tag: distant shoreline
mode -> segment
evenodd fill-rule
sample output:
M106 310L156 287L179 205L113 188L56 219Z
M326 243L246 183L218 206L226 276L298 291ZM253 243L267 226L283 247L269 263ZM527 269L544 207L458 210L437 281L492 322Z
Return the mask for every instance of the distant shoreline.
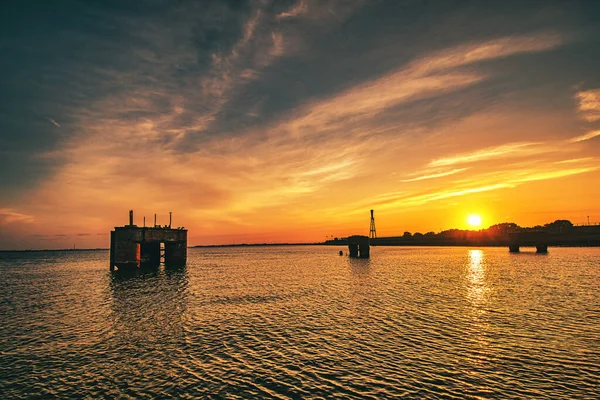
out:
M347 246L347 243L278 243L238 244L202 245L188 246L188 249L199 248L226 248L249 247L262 247L309 246L328 246L332 247ZM371 243L371 247L491 247L507 247L508 245L504 243L405 243L383 244ZM0 253L26 253L49 252L77 252L100 251L109 251L109 248L90 248L88 249L36 249L14 250L0 250ZM566 247L570 248L577 247L581 248L600 247L600 244L594 243L566 243L564 244L553 244L548 247L552 248ZM525 245L524 247L532 247Z
M330 246L331 244L320 242L322 243L268 243L246 244L226 244L202 245L188 246L188 249L195 248L209 248L232 247L261 247L274 246L272 247L283 246ZM29 252L72 252L95 251L107 251L111 249L107 248L85 248L77 249L67 248L65 249L28 249L18 250L12 249L4 250L0 250L0 253Z
M429 232L424 234L417 232L413 234L406 232L401 236L391 236L370 238L370 246L391 246L444 247L507 247L516 240L521 247L529 247L540 242L549 247L600 247L600 224L574 226L569 220L557 220L551 223L530 228L523 228L514 223L504 223L493 225L486 229L475 231L469 230L451 229L437 233ZM239 247L318 246L347 246L347 238L341 237L320 242L298 243L238 243L199 245L189 246L187 248L216 248ZM64 252L87 251L107 251L109 248L68 248L66 249L48 249L0 250L0 253L21 252Z
M271 246L275 247L280 246L316 246L331 245L322 241L317 243L259 243L251 244L247 243L237 244L231 244L209 245L200 245L190 246L187 248L204 248L227 247L264 247Z
M72 249L35 249L13 250L15 249L7 250L0 250L0 253L4 253L25 252L72 252L95 251L100 251L104 250L108 251L110 249L106 248L102 248L74 249L70 248Z

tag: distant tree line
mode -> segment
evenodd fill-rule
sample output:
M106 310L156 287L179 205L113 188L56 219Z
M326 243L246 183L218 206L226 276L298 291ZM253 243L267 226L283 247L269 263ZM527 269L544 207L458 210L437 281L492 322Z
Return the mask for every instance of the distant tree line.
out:
M476 230L471 230L451 229L442 231L438 233L431 231L424 234L420 232L411 233L407 231L401 236L404 238L438 237L461 238L476 236L504 236L512 233L538 231L544 231L552 233L560 233L567 232L573 229L574 225L568 220L560 219L544 225L539 225L532 227L522 227L515 223L511 222L506 222L493 225L486 229Z
M404 232L402 236L382 237L371 239L371 245L484 245L499 246L508 244L514 235L522 233L530 233L541 232L552 235L552 245L597 245L600 241L600 226L588 226L576 227L570 220L560 219L550 223L529 227L522 227L513 222L506 222L493 225L486 229L474 230L448 229L437 233L432 231L424 233L418 232ZM346 244L345 238L337 238L326 241L325 244Z

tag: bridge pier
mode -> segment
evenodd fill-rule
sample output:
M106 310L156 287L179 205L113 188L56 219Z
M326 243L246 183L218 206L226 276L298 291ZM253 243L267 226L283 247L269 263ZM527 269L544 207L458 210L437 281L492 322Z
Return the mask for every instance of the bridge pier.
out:
M520 253L520 247L526 246L527 247L535 247L537 254L548 254L548 243L551 242L549 232L542 230L536 230L534 231L526 231L509 233L509 237L508 244L510 253Z
M355 235L348 237L349 256L355 258L370 258L370 241L368 236Z

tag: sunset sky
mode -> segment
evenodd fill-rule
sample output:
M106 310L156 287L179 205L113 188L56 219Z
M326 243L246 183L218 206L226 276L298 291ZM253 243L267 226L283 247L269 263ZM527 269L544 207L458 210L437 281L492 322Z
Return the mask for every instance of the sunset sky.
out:
M529 226L566 218L576 223L600 221L600 1L253 1L11 1L3 2L0 21L0 249L108 247L111 228L128 223L128 210L133 209L138 226L145 215L150 225L156 212L159 224L168 224L168 212L173 211L173 225L189 229L189 244L322 241L329 237L369 233L369 209L374 209L379 237L466 227L468 214L481 215L483 227L504 221Z

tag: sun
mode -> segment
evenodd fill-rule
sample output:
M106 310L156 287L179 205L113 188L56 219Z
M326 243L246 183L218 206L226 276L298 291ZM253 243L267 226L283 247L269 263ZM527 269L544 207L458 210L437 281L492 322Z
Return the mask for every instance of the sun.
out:
M482 220L480 216L479 215L471 214L473 215L469 215L467 219L468 224L473 227L477 227L481 225Z

